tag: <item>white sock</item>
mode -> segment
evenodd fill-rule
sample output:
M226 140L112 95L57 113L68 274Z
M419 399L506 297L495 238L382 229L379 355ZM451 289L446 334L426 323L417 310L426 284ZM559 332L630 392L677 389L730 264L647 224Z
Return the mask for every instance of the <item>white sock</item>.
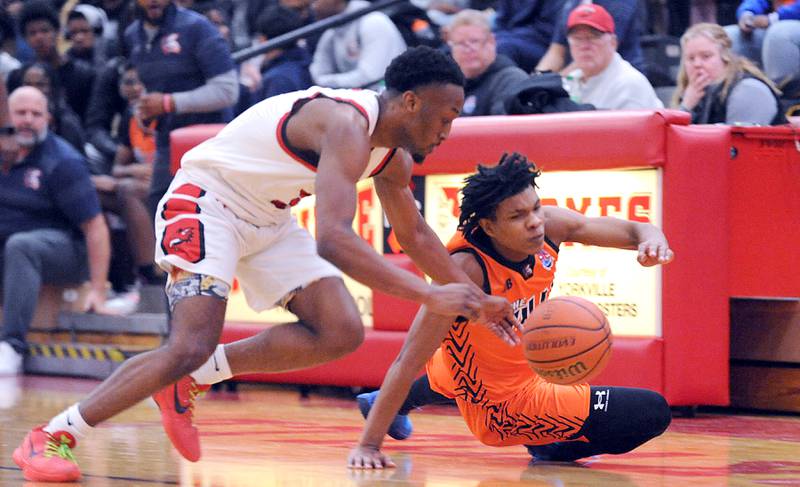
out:
M88 425L82 416L79 411L78 402L53 418L43 429L47 432L53 434L60 431L65 431L71 434L76 440L88 434L94 427Z
M223 344L219 344L209 359L199 368L190 374L198 384L204 385L217 383L233 377L225 352Z

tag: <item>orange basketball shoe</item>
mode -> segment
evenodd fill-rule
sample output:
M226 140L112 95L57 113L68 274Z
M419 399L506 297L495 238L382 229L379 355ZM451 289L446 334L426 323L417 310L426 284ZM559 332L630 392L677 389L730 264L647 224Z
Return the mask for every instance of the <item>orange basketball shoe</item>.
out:
M76 446L76 439L69 433L61 431L51 434L43 430L44 424L28 432L21 445L15 449L12 456L14 461L22 470L24 478L29 481L40 482L72 482L80 479L81 474L71 450Z
M159 408L161 413L162 424L167 435L173 445L183 457L192 462L200 460L201 452L198 431L193 422L195 402L197 396L207 391L211 385L198 385L191 376L185 376L174 384L163 389L152 396Z

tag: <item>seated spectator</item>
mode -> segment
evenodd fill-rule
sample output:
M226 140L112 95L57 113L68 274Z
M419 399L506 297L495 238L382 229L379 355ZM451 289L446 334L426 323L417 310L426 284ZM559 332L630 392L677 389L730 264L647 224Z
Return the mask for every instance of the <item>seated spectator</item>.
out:
M732 44L724 29L716 24L702 23L691 26L681 38L682 55L677 88L672 101L673 105L692 114L692 123L701 124L719 123L734 124L738 123L766 125L784 123L785 118L779 108L778 97L780 93L768 77L748 60L732 52Z
M497 0L497 14L495 20L495 34L497 45L497 52L511 58L520 68L529 73L533 71L545 53L552 38L555 26L565 0Z
M286 47L269 51L263 56L260 68L260 84L252 90L251 105L266 98L277 95L307 88L312 84L309 68L311 62L311 58L306 49L295 43ZM296 11L280 5L275 5L268 8L260 15L256 25L256 38L259 44L302 27L302 20Z
M119 90L121 96L129 105L120 121L119 132L119 143L111 174L92 176L102 207L120 216L125 226L125 235L135 268L133 285L124 296L111 300L107 304L110 310L123 314L134 312L139 300L138 288L143 284L161 284L162 280L154 265L154 253L155 243L153 223L147 204L147 200L156 152L155 132L156 128L155 119L146 124L135 116L133 107L144 92L144 87L135 68L129 63L120 68ZM123 250L112 249L115 254Z
M66 57L59 52L57 44L57 36L60 26L57 12L45 0L34 0L25 2L19 16L19 24L26 41L34 51L36 60L50 65L56 75L58 88L64 95L68 104L83 121L90 95L94 78L94 73L90 66L80 61Z
M116 132L114 128L114 121L117 117L122 115L127 106L126 101L119 95L119 71L125 63L125 58L118 56L108 61L98 73L92 90L86 114L85 130L87 137L87 156L91 174L110 174L111 169L117 150Z
M378 88L384 72L390 61L406 50L406 45L399 31L389 18L382 12L374 11L344 25L326 30L319 41L310 66L311 77L316 85L335 88ZM314 0L312 7L318 21L345 12L352 12L366 7L370 4L363 0Z
M109 259L109 241L108 230L93 186L81 155L60 138L47 130L48 110L46 97L34 87L17 88L9 97L10 116L20 148L17 161L0 173L0 240L2 244L3 294L3 329L0 338L0 374L19 374L22 370L22 359L27 350L26 335L31 324L42 284L63 285L77 285L89 279L90 288L85 304L87 310L105 313L106 283Z
M591 3L599 5L609 12L614 21L619 54L639 71L643 70L644 60L640 43L640 38L643 29L641 20L642 16L641 12L643 0L599 0ZM575 68L571 63L568 67L569 55L567 36L567 23L569 15L578 5L585 2L578 0L566 0L558 19L550 45L546 53L536 67L536 71L562 71L563 76Z
M776 83L782 85L793 79L800 77L800 1L791 1L773 10L771 2L764 0L743 0L737 11L738 24L726 26L725 30L732 42L732 50L737 54L744 56L763 68L767 76Z
M173 130L190 125L222 122L229 109L239 99L239 84L237 70L232 59L229 46L209 20L196 12L178 7L173 0L147 1L148 8L143 10L138 18L125 29L124 52L130 53L129 60L137 69L147 91L137 102L137 114L144 120L157 119L156 141L157 147L148 205L154 217L159 202L172 180L170 168L170 134ZM160 48L150 48L153 35Z
M71 42L71 46L66 52L66 56L71 59L81 60L96 69L102 68L108 58L109 50L113 54L115 46L107 44L106 39L102 37L103 30L107 20L105 13L102 9L86 4L79 4L68 15L64 36L67 41Z
M571 98L578 103L588 103L599 109L652 109L663 108L663 104L645 76L622 58L617 51L617 42L614 19L602 6L595 4L584 4L577 7L571 12L567 22L567 39L576 69L567 75L566 86Z
M39 62L26 64L12 74L9 78L8 87L11 92L20 86L32 86L38 89L47 97L50 116L49 128L83 154L86 138L80 119L66 103L63 95L58 88L54 73L49 65Z
M528 78L527 73L518 67L506 56L497 54L495 39L486 15L479 11L468 9L460 12L454 16L448 31L448 44L451 48L453 57L466 77L465 100L462 112L462 116L497 115L506 114L504 102L510 96L516 85Z

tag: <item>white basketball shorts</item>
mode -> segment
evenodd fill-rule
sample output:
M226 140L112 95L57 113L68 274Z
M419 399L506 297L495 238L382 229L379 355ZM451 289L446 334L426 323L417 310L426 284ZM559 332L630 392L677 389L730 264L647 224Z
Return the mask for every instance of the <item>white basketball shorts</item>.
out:
M289 294L325 277L341 277L341 271L317 254L316 243L307 230L300 227L294 218L288 217L284 222L266 226L257 226L239 218L208 191L188 181L183 173L179 170L158 207L155 221L156 241L156 263L168 273L176 268L197 274L212 276L222 280L232 287L235 276L243 289L248 304L258 312L277 306Z

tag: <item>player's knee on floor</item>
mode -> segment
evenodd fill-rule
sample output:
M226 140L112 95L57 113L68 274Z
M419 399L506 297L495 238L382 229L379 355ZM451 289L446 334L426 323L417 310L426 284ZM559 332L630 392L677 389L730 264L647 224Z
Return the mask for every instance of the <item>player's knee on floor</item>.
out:
M654 391L647 391L651 394L649 399L652 403L652 406L648 409L653 416L653 437L658 436L665 432L670 424L671 424L672 416L671 410L665 398L660 394Z
M226 302L231 289L229 284L219 278L209 275L192 273L181 269L175 269L170 272L166 290L170 310L174 311L176 304L181 300L189 297L198 296L206 296L216 298Z

